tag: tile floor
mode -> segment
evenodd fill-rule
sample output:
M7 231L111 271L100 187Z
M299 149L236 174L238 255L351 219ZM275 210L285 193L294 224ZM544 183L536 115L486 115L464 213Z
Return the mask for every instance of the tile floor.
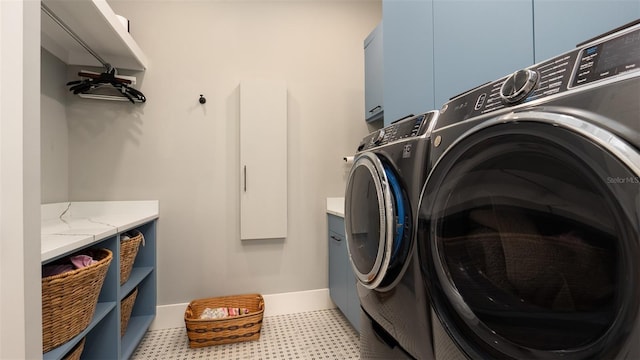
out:
M138 348L132 356L132 360L161 360L170 359L197 360L201 359L240 360L270 360L293 359L309 360L332 359L340 360L353 359L359 359L359 339L358 334L351 326L338 309L332 309L287 315L269 316L264 318L260 339L256 341L238 343L191 349L188 344L188 340L184 326L180 328L150 331L146 334Z

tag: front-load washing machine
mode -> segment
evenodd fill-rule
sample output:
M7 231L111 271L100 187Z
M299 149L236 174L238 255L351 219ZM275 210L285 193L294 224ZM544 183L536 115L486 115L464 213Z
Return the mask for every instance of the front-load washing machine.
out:
M459 358L486 359L640 359L640 23L635 23L586 43L573 50L462 94L444 105L432 137L430 156L434 165L422 193L418 217L418 252L424 282L431 300L435 357L439 360Z
M359 146L348 178L345 196L345 221L347 246L352 268L357 279L357 290L362 310L361 331L361 359L432 358L430 326L427 315L428 301L421 281L419 267L416 259L414 223L421 189L428 173L428 161L429 136L439 114L434 111L400 120L365 137Z

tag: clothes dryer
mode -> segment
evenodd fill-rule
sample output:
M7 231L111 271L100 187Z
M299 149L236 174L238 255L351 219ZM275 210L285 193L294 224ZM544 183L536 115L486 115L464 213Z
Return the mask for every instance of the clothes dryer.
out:
M422 284L416 256L414 223L421 189L428 173L429 136L439 114L434 111L398 121L365 137L359 146L348 178L345 199L345 222L348 253L357 281L357 291L363 312L361 324L361 358L425 358L431 356L430 337L430 326L427 316L428 300Z
M432 137L430 159L434 165L422 193L418 216L417 242L421 273L430 298L434 331L434 353L438 360L460 358L485 359L640 359L640 23L635 23L585 43L573 50L462 94L444 105Z

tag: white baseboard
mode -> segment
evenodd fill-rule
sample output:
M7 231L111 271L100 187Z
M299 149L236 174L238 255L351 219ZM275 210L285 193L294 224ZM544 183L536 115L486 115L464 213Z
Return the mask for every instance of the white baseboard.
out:
M329 295L329 289L319 289L295 292L263 295L265 303L265 309L264 316L270 316L296 313L336 308ZM150 326L150 330L156 330L181 327L185 327L184 318L184 313L189 303L181 303L179 304L161 305L156 307L157 313L155 319Z

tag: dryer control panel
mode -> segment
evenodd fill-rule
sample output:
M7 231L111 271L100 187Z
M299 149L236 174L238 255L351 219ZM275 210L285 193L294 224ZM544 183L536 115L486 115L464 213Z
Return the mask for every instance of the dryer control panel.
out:
M362 151L396 142L414 138L424 135L430 130L432 122L434 121L438 112L430 112L414 116L397 121L384 128L374 132L365 137L359 145L357 150Z
M438 128L471 118L492 114L501 110L510 111L516 107L530 105L537 100L553 96L561 96L567 92L579 91L589 85L609 80L614 81L625 76L640 76L640 20L579 45L579 47L556 57L521 70L497 80L477 87L453 98L442 107L438 123Z

